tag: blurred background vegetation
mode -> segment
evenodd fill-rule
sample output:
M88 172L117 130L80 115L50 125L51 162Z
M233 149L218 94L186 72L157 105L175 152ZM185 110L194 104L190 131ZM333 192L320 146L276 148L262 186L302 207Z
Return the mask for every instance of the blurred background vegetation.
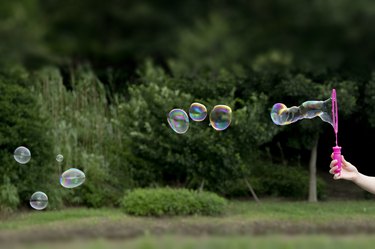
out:
M374 140L375 111L375 1L323 0L303 1L281 0L208 0L204 1L130 0L126 1L68 0L20 0L1 2L0 8L0 209L5 210L25 206L31 194L39 190L48 193L51 207L82 205L93 207L118 206L126 189L150 186L176 186L196 189L203 185L207 189L228 197L245 197L249 195L245 182L251 182L258 195L288 197L306 199L308 194L308 167L311 149L318 145L318 170L327 172L334 139L332 126L317 119L301 121L292 126L278 127L272 123L268 113L275 102L282 102L289 106L298 105L307 100L324 100L330 98L330 89L334 87L338 90L340 114L339 144L343 147L343 154L365 174L375 174L371 157L372 147L363 145L363 139ZM173 108L187 109L195 101L205 104L209 111L216 104L231 105L233 112L233 124L224 132L217 132L208 126L208 121L193 123L186 135L178 135L167 126L166 115ZM58 185L59 167L55 159L58 152L64 155L63 170L74 166L86 172L87 180L80 188L72 190L63 189ZM13 150L22 144L31 150L32 160L28 165L19 165L12 158ZM321 178L318 182L318 196L323 198L326 188Z

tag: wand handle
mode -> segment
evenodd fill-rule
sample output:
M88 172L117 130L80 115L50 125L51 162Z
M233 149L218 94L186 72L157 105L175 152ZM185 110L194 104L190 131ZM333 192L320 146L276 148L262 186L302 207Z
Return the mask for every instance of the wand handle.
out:
M337 165L338 167L336 171L335 169L335 174L336 174L341 172L342 164L341 151L341 147L337 146L333 147L333 159L336 160L337 160Z

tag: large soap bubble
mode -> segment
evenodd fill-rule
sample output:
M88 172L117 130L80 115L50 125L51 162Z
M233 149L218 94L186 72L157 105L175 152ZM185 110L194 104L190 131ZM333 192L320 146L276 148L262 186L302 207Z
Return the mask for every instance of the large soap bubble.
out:
M169 112L167 120L170 126L175 132L179 134L183 134L186 133L189 127L189 118L187 114L184 110L180 109L174 109Z
M42 210L46 208L48 204L48 198L46 194L42 192L38 191L33 194L30 199L30 206L35 209L38 210Z
M333 159L337 160L337 165L338 167L335 173L340 173L341 169L341 148L338 144L338 108L336 94L336 90L332 88L332 93L330 98L324 101L307 101L303 103L299 106L294 106L289 108L285 105L281 103L277 103L273 106L270 114L273 122L278 125L287 125L298 121L302 119L311 119L316 117L320 117L323 121L329 123L333 126L335 134L336 140L336 146L333 147Z
M331 99L323 101L307 101L303 103L299 106L294 106L289 108L282 103L278 103L273 106L270 114L273 122L278 125L287 125L298 121L302 119L311 119L316 117L320 117L324 122L329 122L333 127L332 111L331 113L332 107L332 103Z
M213 109L210 114L210 123L212 127L216 130L220 131L224 130L229 127L232 117L232 112L231 108L225 105L216 105Z
M21 164L25 164L29 162L31 158L31 153L29 149L23 146L21 146L17 148L16 149L14 152L14 158L17 162Z
M68 188L74 188L79 186L83 184L85 180L85 173L80 170L75 168L71 168L62 173L62 174L60 178L60 183L63 187Z

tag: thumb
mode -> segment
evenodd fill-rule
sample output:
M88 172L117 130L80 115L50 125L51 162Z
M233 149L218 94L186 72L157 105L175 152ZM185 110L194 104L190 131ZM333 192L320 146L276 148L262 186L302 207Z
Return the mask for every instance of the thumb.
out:
M342 166L345 167L349 167L351 164L347 161L345 160L344 156L341 156L342 162Z

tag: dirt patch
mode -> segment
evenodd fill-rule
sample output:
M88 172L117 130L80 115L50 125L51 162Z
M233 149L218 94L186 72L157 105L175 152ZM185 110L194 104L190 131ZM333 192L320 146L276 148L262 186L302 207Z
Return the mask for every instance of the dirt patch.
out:
M28 243L64 241L69 241L79 239L96 239L100 238L120 240L135 238L144 235L173 235L196 236L208 235L223 236L280 234L291 235L314 234L350 235L351 234L375 234L375 224L372 220L354 221L346 221L322 224L313 224L306 222L276 221L246 221L220 220L196 222L198 220L180 219L138 219L138 218L115 221L103 218L104 219L88 219L70 224L62 223L56 223L44 225L34 226L30 228L6 231L2 231L0 235L0 245L7 245L15 243Z

